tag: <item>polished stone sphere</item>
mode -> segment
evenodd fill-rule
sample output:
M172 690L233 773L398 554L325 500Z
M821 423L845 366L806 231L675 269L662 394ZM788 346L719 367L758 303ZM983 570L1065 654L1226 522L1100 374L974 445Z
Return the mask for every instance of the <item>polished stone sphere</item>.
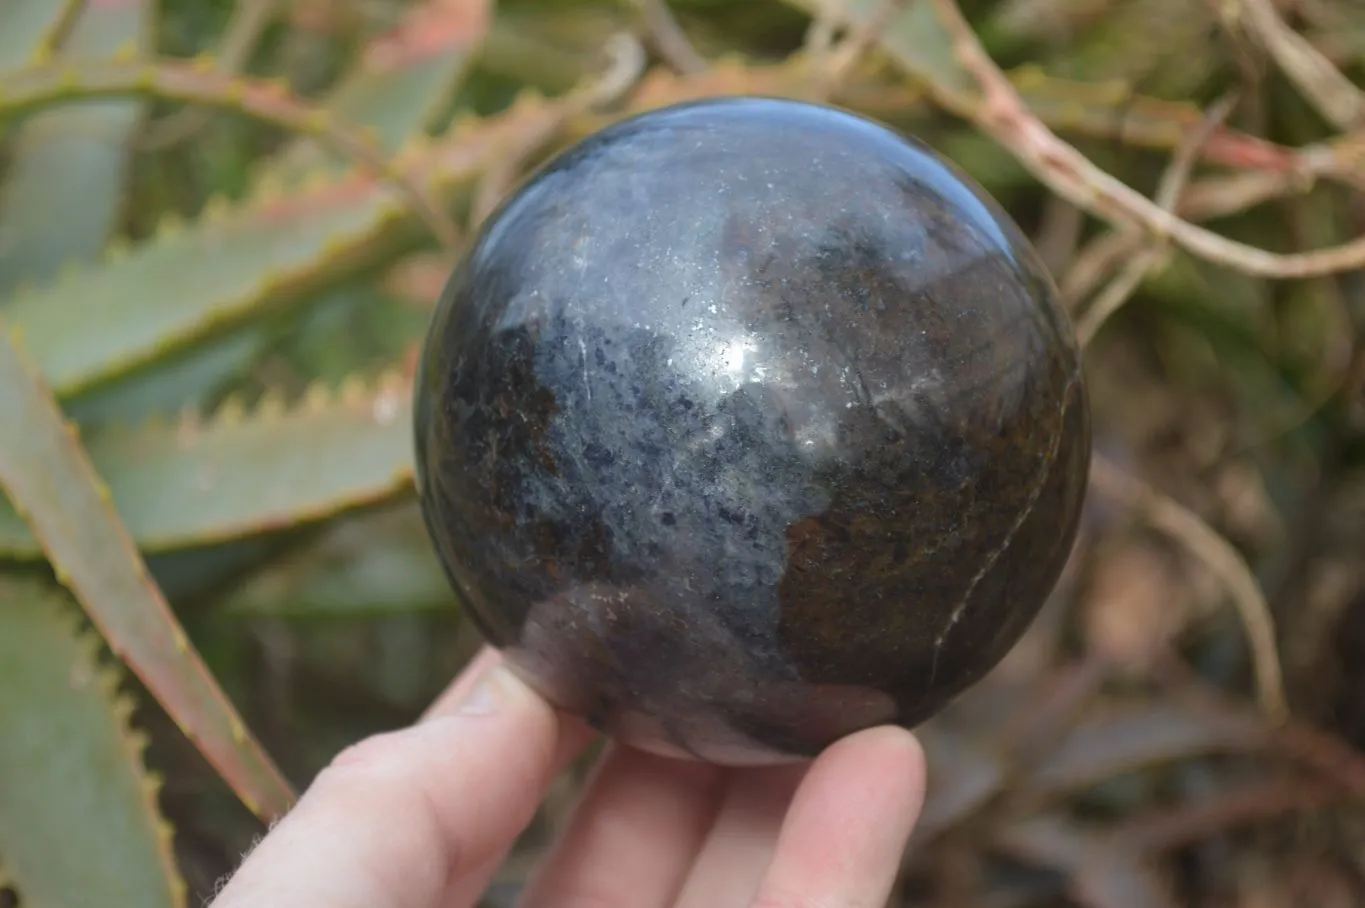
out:
M734 766L809 757L842 736L875 724L920 724L993 667L1020 637L1057 581L1075 537L1088 474L1091 424L1076 342L1049 276L1020 230L984 192L933 151L874 122L830 107L761 98L728 98L663 108L613 124L547 162L487 220L439 301L423 355L415 404L417 483L433 544L467 613L518 673L553 702L632 746Z

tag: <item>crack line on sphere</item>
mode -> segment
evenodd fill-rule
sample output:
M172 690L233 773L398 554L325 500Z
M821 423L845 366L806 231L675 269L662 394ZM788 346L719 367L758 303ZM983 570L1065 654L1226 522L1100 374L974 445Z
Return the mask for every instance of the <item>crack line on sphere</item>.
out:
M942 650L950 633L964 615L976 587L1013 542L1019 530L1031 515L1042 491L1056 466L1056 460L1065 431L1065 419L1066 403L1068 396L1077 385L1079 377L1074 373L1060 397L1057 430L1045 462L1048 466L1042 471L1032 489L1025 505L1015 519L1000 544L988 555L979 571L974 575L962 597L951 613L944 627L935 639L929 684L935 681Z

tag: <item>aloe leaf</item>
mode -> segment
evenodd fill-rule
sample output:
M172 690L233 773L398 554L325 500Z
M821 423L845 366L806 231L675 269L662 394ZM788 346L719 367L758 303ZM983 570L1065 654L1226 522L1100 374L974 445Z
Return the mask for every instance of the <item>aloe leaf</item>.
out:
M317 386L291 411L271 399L250 414L231 401L203 424L193 415L172 423L155 423L133 430L114 428L90 435L87 444L94 467L108 484L114 505L139 548L148 553L226 541L328 517L342 510L387 499L410 485L412 474L410 383L396 374L387 374L372 389L350 382L335 396ZM14 512L0 509L0 553L13 557L38 555L38 543Z
M120 211L133 135L145 110L145 102L127 99L96 99L41 112L27 119L16 137L4 183L0 187L0 236L8 239L0 245L0 299L22 282L41 283L51 278L65 261L93 259L104 247ZM60 59L105 58L124 48L144 50L152 41L153 5L149 0L85 4L60 49Z
M56 392L65 397L129 373L178 349L247 321L265 308L293 301L336 286L405 249L419 245L421 233L411 212L392 186L364 174L353 174L284 194L266 188L241 205L216 204L190 226L168 225L153 238L100 263L64 273L58 280L21 294L10 303L9 320L23 329L27 348ZM528 144L544 141L562 121L558 106L530 100L486 121L474 121L453 131L448 138L414 152L405 170L448 199L468 189L492 163Z
M7 432L0 448L0 489L27 520L64 585L70 588L113 651L127 664L249 808L264 819L280 816L293 801L292 791L230 703L185 634L148 572L124 524L111 506L108 491L50 393L5 326L0 323L0 425L23 429Z
M18 67L39 56L46 50L48 40L61 25L67 13L65 8L68 4L54 0L6 0L3 9L3 26L0 30L0 71Z
M204 412L216 398L245 376L250 368L266 351L272 336L265 326L250 324L232 333L157 361L156 368L134 373L63 402L68 416L84 428L98 428L114 422L127 425L150 421L161 415L187 411Z
M287 555L252 576L221 603L226 615L310 619L370 617L427 611L448 611L456 607L454 594L433 549L419 506L410 500L399 507L366 514L340 521L319 539Z
M130 54L121 54L111 61L68 61L36 65L0 74L0 117L22 115L37 108L66 101L129 96L145 96L231 110L278 126L284 129L323 140L399 188L429 229L448 247L458 244L456 232L443 213L431 203L421 185L393 165L366 135L337 120L332 114L293 95L284 83L238 75L221 68L209 57L188 61L176 59L138 59Z
M360 61L323 100L321 104L341 121L369 129L380 150L395 155L413 135L426 131L449 101L467 69L472 55L487 35L493 14L494 0L428 0L413 7L396 29L368 45ZM294 139L266 165L266 172L292 181L321 166L334 168L346 162L307 136Z
M268 304L294 301L326 286L346 280L386 257L404 213L403 203L384 185L363 178L292 197L258 198L246 204L205 214L191 229L167 223L152 240L94 266L66 272L56 281L17 296L10 304L9 319L24 331L26 344L57 393L70 396L97 383L122 376L179 348L236 325Z
M25 905L73 906L91 904L176 908L185 904L186 888L177 871L171 847L171 829L158 812L156 780L145 771L142 758L145 739L127 725L134 703L118 690L119 675L97 657L99 638L81 629L78 611L59 590L37 582L0 579L0 726L6 730L0 744L0 848L9 879Z

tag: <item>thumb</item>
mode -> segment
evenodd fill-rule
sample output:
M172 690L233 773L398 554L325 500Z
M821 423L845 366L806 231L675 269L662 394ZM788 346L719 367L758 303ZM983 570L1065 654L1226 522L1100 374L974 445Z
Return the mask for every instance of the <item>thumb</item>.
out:
M417 726L373 736L343 751L320 773L294 809L262 841L212 903L213 908L242 908L264 904L286 904L299 908L433 908L446 904L450 893L469 892L469 875L485 872L529 823L553 776L589 738L585 728L562 717L500 664L493 664L476 683L456 682L454 703L441 703Z

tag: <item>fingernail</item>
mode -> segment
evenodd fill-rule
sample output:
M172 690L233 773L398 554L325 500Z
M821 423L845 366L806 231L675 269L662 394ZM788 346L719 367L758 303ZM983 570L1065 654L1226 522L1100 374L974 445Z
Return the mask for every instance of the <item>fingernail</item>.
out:
M506 669L499 664L485 671L473 688L461 703L457 711L459 715L472 716L487 716L497 713L504 705L508 696Z

